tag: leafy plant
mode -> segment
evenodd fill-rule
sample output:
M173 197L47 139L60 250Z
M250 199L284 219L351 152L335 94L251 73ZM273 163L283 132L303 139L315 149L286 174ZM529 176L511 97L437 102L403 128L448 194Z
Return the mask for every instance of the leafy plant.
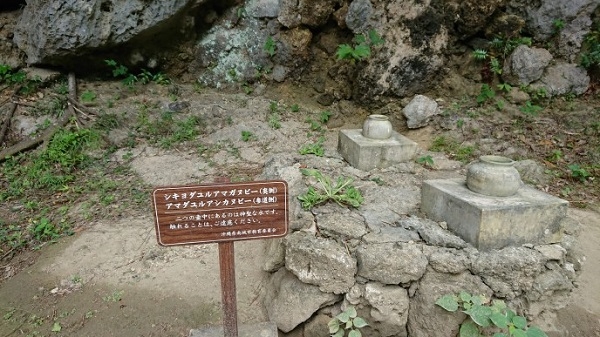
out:
M137 77L129 72L129 69L125 66L116 62L115 60L110 59L108 60L104 60L105 62L111 69L113 77L118 78L123 78L123 83L128 86L131 86L137 81Z
M577 179L582 182L585 182L591 175L587 170L583 168L578 164L570 164L572 165L568 165L568 168L571 172L571 176L576 179Z
M54 322L51 329L51 332L60 332L62 329L62 327L59 322Z
M8 65L4 64L0 64L0 83L14 84L19 83L23 83L26 79L26 75L24 71L20 70L16 71Z
M315 131L319 132L323 131L322 128L322 124L318 121L314 120L310 118L306 118L308 119L304 120L308 123L311 131Z
M269 111L272 113L278 113L279 111L279 106L278 102L274 101L270 101L269 106Z
M122 291L114 290L111 294L104 296L103 299L106 302L118 302L122 300L122 298L124 291Z
M248 83L247 82L243 83L242 87L246 95L250 95L254 91L253 87Z
M481 88L480 89L480 93L476 98L477 103L480 105L484 104L487 101L495 97L495 93L493 89L487 84L482 84Z
M85 90L80 96L80 100L83 102L90 103L94 101L95 101L96 97L97 97L95 93L89 90Z
M520 45L524 45L531 46L532 44L532 40L530 37L526 37L504 38L497 36L490 43L492 48L495 52L499 53L501 58L505 59L507 55L511 53L514 49Z
M269 126L273 129L277 129L281 128L281 118L279 114L279 106L278 102L275 101L271 101L269 105L269 113L267 116L267 122Z
M386 184L384 180L378 177L373 177L368 180L375 182L377 185L381 186Z
M346 310L341 313L337 315L331 320L328 323L329 332L332 337L342 337L346 335L346 330L348 333L348 337L361 337L362 335L359 329L368 326L368 323L362 318L357 316L356 310L353 306L349 306Z
M501 64L499 60L495 57L491 57L490 60L490 69L494 74L501 75L503 71L502 65Z
M197 116L190 116L186 119L181 121L177 121L172 129L172 134L162 139L160 143L162 147L168 148L177 143L193 140L199 135L199 131L198 127L202 125L201 119Z
M276 47L277 49L276 43L272 36L268 36L264 44L263 49L271 58L275 55L276 55Z
M244 130L242 130L241 133L241 137L242 141L246 142L257 139L256 138L256 137L252 132Z
M518 315L506 306L505 302L501 300L493 300L490 304L488 299L481 295L474 296L462 290L458 295L448 294L438 299L435 304L447 311L451 312L455 312L459 309L469 317L461 324L459 331L459 337L478 337L488 335L486 328L494 327L502 332L494 333L493 337L548 337L541 329L534 327L528 327L526 318Z
M332 114L330 111L326 110L324 111L322 111L319 116L319 121L323 124L327 123L329 120Z
M474 59L480 61L486 60L487 59L489 55L487 50L481 49L476 49L474 50L473 50L472 54L471 54Z
M445 152L455 159L464 163L470 160L473 156L475 152L476 147L469 145L463 145L456 140L451 138L447 138L443 136L439 136L434 139L431 146L430 146L429 150L435 152Z
M553 29L555 34L559 33L565 27L565 23L564 20L560 19L554 19L552 22Z
M281 119L279 115L277 114L272 114L274 113L270 114L269 114L267 122L269 126L273 129L277 129L281 128Z
M37 240L42 241L50 240L55 239L61 236L61 230L50 222L50 220L44 217L39 220L34 222L31 230L33 235Z
M145 69L142 69L142 72L136 76L137 81L142 84L147 84L151 82L162 85L167 85L171 83L170 79L165 75L159 72L155 74L154 74L149 71Z
M506 83L501 83L497 85L497 88L500 90L508 93L509 92L512 90L512 86L510 84Z
M520 111L527 115L533 116L537 116L539 112L544 109L541 106L534 104L529 100L527 100L524 106L520 107Z
M361 205L364 200L359 190L352 185L353 181L351 178L340 177L334 182L328 177L324 175L319 171L315 169L301 169L302 174L306 176L313 177L317 180L317 188L310 185L307 192L298 196L298 198L301 202L304 209L308 210L315 206L331 200L340 205L346 205L357 208Z
M562 158L563 156L563 152L560 150L556 149L552 151L552 153L546 158L550 161L555 163L559 162Z
M237 8L236 13L237 18L240 19L246 16L247 13L245 7L241 6Z
M433 167L434 163L434 161L430 154L425 156L419 157L416 162L427 167Z
M361 61L370 57L371 55L371 47L382 44L385 42L375 30L368 30L368 39L362 34L356 34L353 40L354 45L344 44L339 45L336 52L336 56L338 60L349 60L353 62L357 61Z
M317 156L321 158L324 154L324 146L323 148L324 138L320 137L318 141L316 143L308 144L303 145L299 151L300 155L313 154Z
M290 108L291 112L299 112L300 110L300 108L298 104L293 104Z
M109 59L108 60L104 60L105 64L110 67L113 77L118 78L122 78L122 81L126 86L131 87L137 82L142 84L146 84L152 82L162 85L166 85L171 83L170 79L165 75L159 72L159 73L154 74L147 70L143 69L140 74L136 75L129 72L129 69L125 66L116 62L115 60Z

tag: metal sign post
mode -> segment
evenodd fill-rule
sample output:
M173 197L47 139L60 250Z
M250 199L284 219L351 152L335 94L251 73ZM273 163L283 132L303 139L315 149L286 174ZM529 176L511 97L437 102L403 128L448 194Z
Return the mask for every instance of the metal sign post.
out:
M281 180L238 183L218 183L207 185L177 186L156 188L153 192L153 201L156 233L158 243L163 246L210 243L214 242L218 243L222 302L224 314L223 325L225 337L238 337L235 274L234 241L286 236L288 230L288 204L287 183Z

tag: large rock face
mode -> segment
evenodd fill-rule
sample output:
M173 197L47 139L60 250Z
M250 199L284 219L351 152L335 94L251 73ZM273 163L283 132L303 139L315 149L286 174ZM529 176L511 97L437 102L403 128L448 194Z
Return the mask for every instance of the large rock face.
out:
M15 31L14 39L19 47L27 54L27 64L65 64L65 56L83 55L94 49L104 49L128 42L135 38L140 38L154 34L168 27L181 24L183 11L193 4L205 2L193 0L174 0L170 1L152 0L130 0L126 1L98 0L83 1L73 0L29 0Z
M450 38L448 29L444 25L444 16L433 7L417 3L411 4L404 2L391 1L387 3L378 3L372 8L371 15L362 24L355 22L361 13L353 13L353 9L358 11L363 7L357 6L350 6L346 18L352 18L353 25L359 28L354 33L361 33L367 28L372 28L379 32L385 41L384 45L379 49L373 52L373 56L360 68L354 87L354 97L364 101L376 101L381 95L406 96L417 93L427 87L427 83L431 80L443 63L442 51L447 47Z
M558 41L558 47L555 52L560 56L565 58L571 62L575 61L585 35L589 31L592 24L591 16L594 11L600 4L600 0L574 0L570 1L556 0L545 0L537 1L535 6L530 1L518 0L513 0L509 2L508 10L516 13L525 18L527 25L527 31L540 41L544 41L556 36ZM563 23L564 27L558 31L555 26L555 20L559 20Z

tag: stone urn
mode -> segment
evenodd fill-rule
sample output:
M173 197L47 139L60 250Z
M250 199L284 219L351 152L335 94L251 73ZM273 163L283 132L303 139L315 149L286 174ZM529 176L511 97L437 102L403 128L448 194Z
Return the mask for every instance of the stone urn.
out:
M466 181L467 187L472 191L481 194L490 196L503 197L510 196L516 193L522 184L521 178L519 173L514 166L514 161L506 157L491 155L479 157L479 162L473 164L468 168Z
M367 138L381 140L390 138L392 134L392 125L387 116L376 114L372 114L374 115L369 115L363 124L362 135Z

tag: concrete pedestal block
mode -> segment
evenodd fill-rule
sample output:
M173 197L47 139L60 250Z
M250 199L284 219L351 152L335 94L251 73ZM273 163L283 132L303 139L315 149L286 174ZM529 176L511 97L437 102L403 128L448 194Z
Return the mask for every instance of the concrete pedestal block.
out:
M371 139L364 137L361 129L350 129L348 130L340 130L339 135L338 150L345 160L349 162L353 167L364 171L368 171L375 168L384 168L397 163L409 161L414 158L417 148L417 144L413 141L393 131L391 137L383 140Z
M278 332L277 328L275 324L271 322L262 322L264 323L248 324L238 325L238 337L278 337ZM224 331L223 327L208 327L200 329L194 329L190 331L189 337L224 337Z
M447 180L425 180L422 186L421 203L421 210L435 221L445 221L452 232L481 250L499 249L508 246L517 246L527 243L538 243L546 234L557 232L561 220L566 217L568 202L561 199L527 186L522 186L515 195L507 197L495 197L478 194L468 189L464 179L451 179Z

